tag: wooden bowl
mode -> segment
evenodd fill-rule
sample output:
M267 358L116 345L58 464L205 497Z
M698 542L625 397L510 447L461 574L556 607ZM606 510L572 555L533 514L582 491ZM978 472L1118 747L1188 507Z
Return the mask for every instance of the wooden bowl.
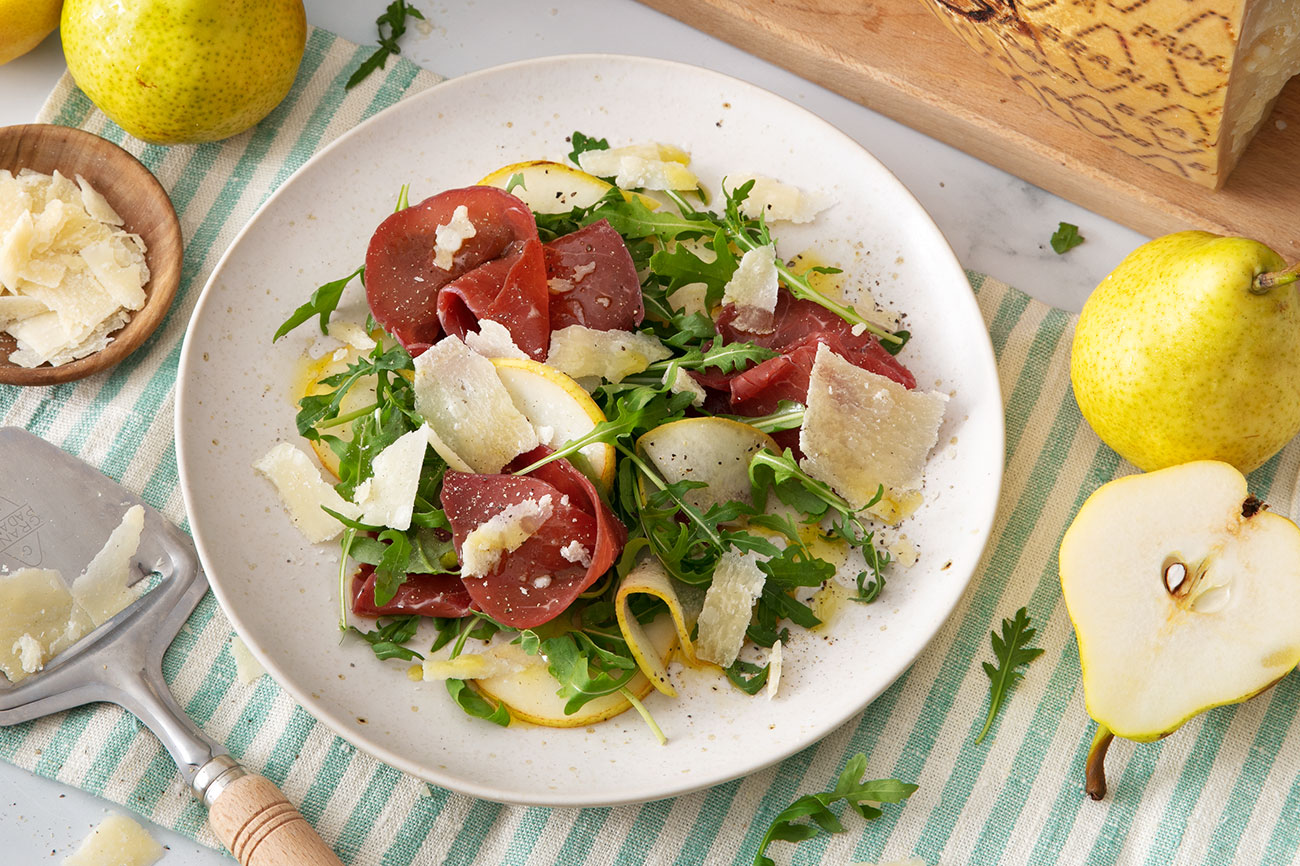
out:
M24 167L47 175L56 170L73 180L79 174L101 193L123 219L125 229L143 238L150 278L145 286L146 300L103 350L60 366L20 367L7 359L17 345L10 335L0 330L0 384L45 386L76 380L113 367L141 345L161 323L178 290L182 264L182 238L178 220L166 191L148 169L124 149L96 135L74 128L46 123L0 127L0 168L16 173Z

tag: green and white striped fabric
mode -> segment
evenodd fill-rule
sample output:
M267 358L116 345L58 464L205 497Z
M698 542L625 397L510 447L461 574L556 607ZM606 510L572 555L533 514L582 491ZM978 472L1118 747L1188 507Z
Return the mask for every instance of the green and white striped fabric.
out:
M1163 742L1138 746L1118 741L1109 755L1111 795L1094 804L1083 794L1083 762L1092 731L1083 708L1076 645L1059 594L1054 553L1066 525L1089 492L1129 467L1100 443L1082 420L1070 394L1067 369L1071 318L987 277L970 275L997 351L1007 420L1007 470L993 538L963 603L916 664L859 718L774 768L694 795L629 808L553 810L503 806L432 788L348 747L292 702L267 676L246 687L235 677L230 625L209 594L166 656L164 670L179 701L193 719L244 763L276 781L348 864L484 864L747 863L771 818L800 794L827 789L851 753L866 752L870 775L918 782L919 792L869 825L848 815L846 834L773 847L779 862L830 864L918 857L928 864L1293 863L1300 841L1300 725L1295 724L1300 685L1294 676L1247 705L1213 711ZM145 348L111 373L47 390L0 387L0 424L24 426L108 472L183 525L173 440L173 387L183 330L201 288L222 252L262 201L318 148L380 109L439 80L402 59L349 93L342 86L366 52L322 30L314 30L295 89L257 130L219 144L169 148L141 145L100 114L65 76L39 119L85 128L130 148L165 184L181 219L187 245L181 293L166 323ZM210 845L217 843L165 752L133 717L101 704L0 731L0 759L83 788ZM986 710L987 680L978 663L991 657L989 630L1026 604L1046 653L1029 668L988 738L975 744ZM1251 490L1278 503L1289 503L1300 450L1294 445L1251 477Z

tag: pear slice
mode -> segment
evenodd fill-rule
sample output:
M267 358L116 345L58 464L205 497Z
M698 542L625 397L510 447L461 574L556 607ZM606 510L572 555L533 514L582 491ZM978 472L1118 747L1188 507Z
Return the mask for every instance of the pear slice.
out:
M1078 639L1086 706L1099 727L1087 764L1087 792L1096 800L1105 795L1104 757L1113 735L1145 743L1169 735L1195 715L1214 707L1244 701L1274 684L1300 662L1300 529L1292 521L1267 511L1248 491L1245 477L1231 465L1215 461L1198 461L1112 481L1091 494L1064 535L1058 555L1063 596Z

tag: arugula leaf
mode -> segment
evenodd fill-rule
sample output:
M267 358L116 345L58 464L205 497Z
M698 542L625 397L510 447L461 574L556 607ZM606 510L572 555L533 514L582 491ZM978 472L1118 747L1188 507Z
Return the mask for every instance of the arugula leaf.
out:
M1077 226L1061 221L1049 240L1053 250L1059 255L1063 254L1081 244L1085 239L1079 234Z
M590 137L579 131L574 131L570 138L573 148L567 157L574 165L578 165L578 157L581 153L591 150L604 150L609 149L608 141L603 138Z
M781 400L778 404L778 408L771 413L760 416L750 416L722 415L716 416L747 423L763 432L770 433L797 428L802 425L806 410L802 404L788 400Z
M319 325L322 334L328 334L328 318L337 307L345 288L353 278L364 275L364 265L346 276L318 287L311 296L308 302L297 308L283 324L278 328L273 337L274 343L313 316L319 316Z
M402 645L414 638L422 617L415 615L398 617L372 631L364 632L352 626L348 626L347 630L358 635L369 643L376 656L381 660L396 658L408 661L424 658L421 654Z
M514 188L518 187L526 190L526 185L522 172L516 172L510 176L504 191L510 193Z
M376 19L379 47L363 61L345 84L345 90L349 90L378 69L384 68L388 57L399 55L401 51L398 41L404 34L407 28L407 17L424 20L425 16L417 9L407 4L406 0L392 0L385 12Z
M1018 668L1031 662L1043 653L1044 649L1027 646L1036 634L1036 629L1030 628L1026 607L1018 610L1013 619L1003 619L1001 636L995 631L991 633L992 644L998 665L985 661L982 666L990 680L990 704L985 723L975 742L981 742L990 729L993 721L1011 688L1023 675Z
M601 648L583 632L570 632L559 636L543 639L540 644L540 651L548 659L548 669L560 685L557 694L566 700L564 710L566 714L573 714L589 701L621 690L637 675L638 668L629 651L626 657Z
M374 588L375 603L377 607L382 607L391 601L397 590L407 579L406 566L411 554L411 545L405 533L395 529L386 529L377 536L381 542L387 542L387 546L375 570L376 581Z
M447 690L457 705L470 716L488 721L503 727L508 727L512 719L504 703L494 704L477 692L462 679L447 679L445 682Z
M775 866L775 861L765 854L772 841L801 842L816 836L819 828L829 833L839 833L845 830L839 819L829 807L840 800L845 801L847 807L867 820L873 820L884 814L875 803L899 803L917 790L918 786L893 779L869 781L863 781L867 763L865 755L861 753L849 758L832 791L802 796L777 815L761 840L753 861L754 866ZM797 823L807 818L815 823Z
M713 261L706 261L684 244L677 244L670 250L660 250L650 257L650 268L657 277L667 280L667 289L669 293L691 283L704 283L706 287L705 304L710 307L719 302L723 294L725 286L732 278L739 264L731 251L723 230L718 228L710 242L705 244L716 253ZM694 229L703 230L696 224L691 224Z
M728 680L744 693L752 696L756 694L766 685L770 672L770 663L761 667L755 664L738 659L729 667L725 671Z

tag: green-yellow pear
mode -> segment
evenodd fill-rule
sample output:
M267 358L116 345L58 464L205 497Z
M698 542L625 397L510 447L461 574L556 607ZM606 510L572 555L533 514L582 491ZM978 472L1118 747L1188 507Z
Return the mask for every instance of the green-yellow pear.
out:
M151 143L168 144L210 141L230 137L255 125L282 101L292 85L305 48L306 24L302 0L65 0L61 20L61 38L70 74L92 102L129 133Z
M1300 526L1267 510L1248 491L1245 477L1231 465L1216 461L1199 461L1111 481L1092 493L1061 540L1059 566L1063 597L1077 636L1087 712L1099 725L1086 767L1087 792L1096 800L1105 794L1104 757L1114 735L1145 743L1164 737L1204 710L1245 700L1274 684L1300 662Z
M1071 379L1080 411L1101 439L1136 466L1146 471L1200 459L1223 460L1248 473L1272 456L1300 431L1300 308L1294 283L1297 275L1276 253L1258 242L1189 230L1160 237L1135 249L1101 282L1085 304L1076 328L1071 354Z

